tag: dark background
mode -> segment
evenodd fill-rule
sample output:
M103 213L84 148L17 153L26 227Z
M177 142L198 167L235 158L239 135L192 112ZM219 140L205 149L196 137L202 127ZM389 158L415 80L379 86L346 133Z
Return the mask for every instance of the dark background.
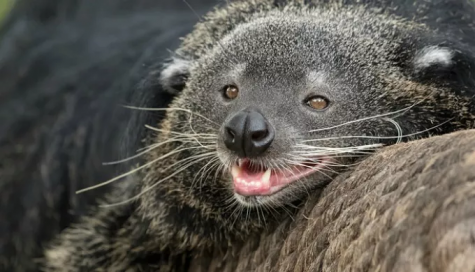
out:
M157 123L161 116L136 113L120 106L125 104L139 106L165 106L172 97L162 92L154 79L143 80L151 73L159 69L161 63L170 56L168 51L176 48L181 37L191 30L198 18L182 0L18 0L0 30L0 271L37 271L32 258L40 256L41 250L49 239L85 213L95 198L103 194L110 186L81 195L74 194L77 190L107 180L132 165L102 166L103 162L118 160L132 154L139 148L144 122ZM187 0L199 15L209 10L218 0Z

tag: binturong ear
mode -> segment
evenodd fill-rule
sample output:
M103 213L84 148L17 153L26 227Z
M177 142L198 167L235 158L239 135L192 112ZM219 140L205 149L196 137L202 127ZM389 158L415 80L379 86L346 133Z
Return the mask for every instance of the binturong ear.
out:
M165 63L160 75L160 83L164 89L166 91L173 95L179 94L185 87L187 79L188 79L192 62L191 61L176 57L173 57L170 62Z
M472 52L463 47L435 45L430 45L424 47L417 51L413 59L413 72L417 80L452 86L459 88L462 86L467 87L475 87L475 80L473 70L475 66L475 59Z
M426 70L445 70L451 67L454 63L454 58L455 54L454 50L446 47L434 46L426 46L417 52L414 61L414 67L416 72L423 72Z

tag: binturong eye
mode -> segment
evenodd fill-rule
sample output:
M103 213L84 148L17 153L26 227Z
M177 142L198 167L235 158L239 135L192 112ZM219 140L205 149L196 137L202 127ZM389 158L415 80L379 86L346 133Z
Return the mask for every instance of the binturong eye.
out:
M228 99L232 100L236 98L237 98L238 94L239 94L239 90L236 86L232 85L227 85L229 86L224 87L223 91L225 92L223 94L226 99Z
M322 96L314 96L310 97L305 101L306 105L315 110L321 111L322 110L326 109L329 105L330 104L328 99Z

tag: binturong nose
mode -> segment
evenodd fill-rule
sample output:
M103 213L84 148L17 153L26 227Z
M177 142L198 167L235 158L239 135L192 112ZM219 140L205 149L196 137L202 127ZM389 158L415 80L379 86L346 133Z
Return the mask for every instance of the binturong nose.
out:
M242 158L246 157L247 158L257 157L266 151L273 142L275 135L274 131L272 127L261 113L255 109L251 108L247 108L239 112L226 122L224 126L224 142L227 148L235 153Z

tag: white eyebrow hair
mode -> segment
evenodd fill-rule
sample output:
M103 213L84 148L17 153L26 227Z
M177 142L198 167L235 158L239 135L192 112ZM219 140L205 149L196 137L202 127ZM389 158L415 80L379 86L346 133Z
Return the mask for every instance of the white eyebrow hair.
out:
M312 84L321 85L326 85L327 83L327 76L324 72L320 71L310 71L307 75L307 79L308 83Z
M238 77L243 74L247 66L247 64L245 63L240 63L238 64L233 64L233 69L229 72L229 76L236 77Z

